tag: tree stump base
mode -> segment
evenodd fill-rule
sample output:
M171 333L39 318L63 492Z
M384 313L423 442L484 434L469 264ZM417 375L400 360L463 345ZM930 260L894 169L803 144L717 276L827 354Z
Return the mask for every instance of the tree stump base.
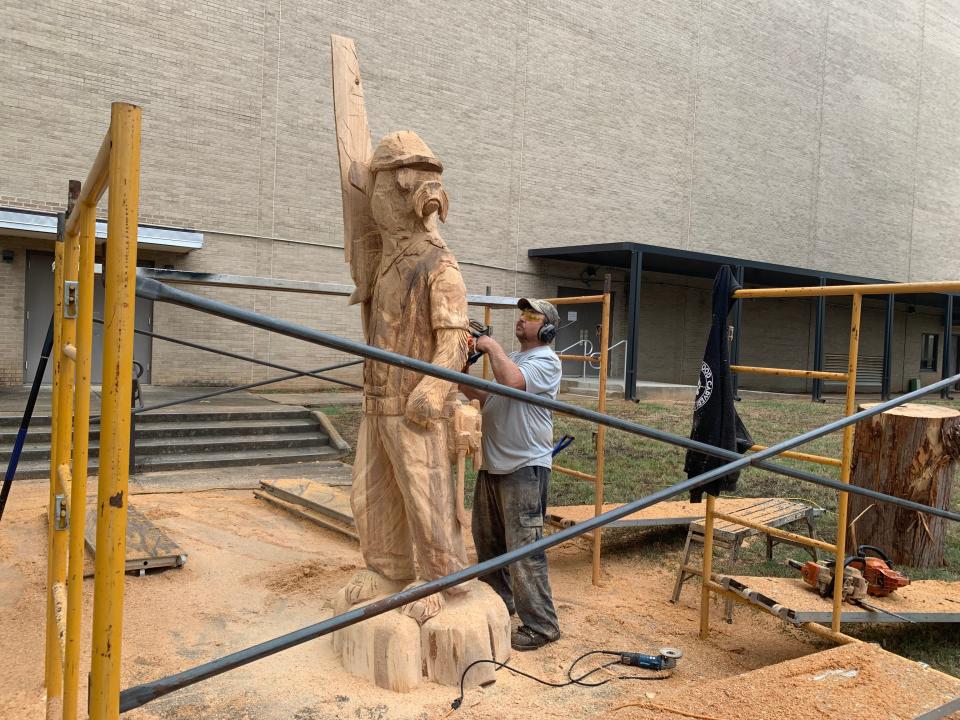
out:
M332 634L333 647L347 671L393 692L409 692L426 680L449 686L459 686L461 676L470 663L484 658L506 663L510 656L510 620L508 611L500 598L485 582L472 582L468 594L445 599L444 610L421 625L396 609ZM464 680L465 689L495 681L495 665L485 663L472 667ZM334 599L334 613L339 614L356 607L347 603L342 589ZM373 602L386 596L381 595L367 602Z
M949 508L953 480L960 455L960 412L947 407L908 403L862 421L856 425L851 473L851 484L942 509ZM885 551L894 563L917 567L935 567L943 564L944 546L944 519L851 494L849 501L847 551L852 554L860 544L874 545ZM874 404L863 404L860 409L870 408Z

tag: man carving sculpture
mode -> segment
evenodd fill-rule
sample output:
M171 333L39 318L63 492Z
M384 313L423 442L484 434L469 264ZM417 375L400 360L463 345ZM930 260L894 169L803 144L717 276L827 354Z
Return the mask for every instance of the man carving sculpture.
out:
M456 499L443 420L444 404L456 402L454 384L399 367L368 360L364 363L364 413L359 432L351 502L366 567L351 580L346 589L347 599L354 604L414 583L444 576L467 566L463 536L456 512ZM365 279L353 299L363 303L364 333L369 345L457 370L464 366L469 335L465 286L456 261L437 231L436 218L445 221L448 201L440 180L442 165L416 133L398 132L386 136L376 148L368 168L355 163L350 172L350 182L367 196L379 238L368 238ZM435 595L404 607L404 612L422 622L442 610L442 597ZM446 592L452 595L467 592L460 586Z

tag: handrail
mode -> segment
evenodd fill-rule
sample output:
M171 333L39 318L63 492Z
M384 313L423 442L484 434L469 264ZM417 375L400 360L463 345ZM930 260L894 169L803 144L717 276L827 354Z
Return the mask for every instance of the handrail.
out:
M772 457L803 443L918 397L939 389L947 381L940 381L891 401L886 402L777 444L752 456L742 456L710 471L675 484L571 526L515 550L448 575L402 591L315 624L194 667L185 671L126 689L120 694L120 711L126 712L177 690L277 653L316 638L345 628L501 568L526 557L546 550L665 500L706 484L713 480L750 465L762 466L761 459ZM903 504L903 499L884 496L888 501ZM956 521L960 521L960 515L945 513ZM851 486L850 492L865 490ZM924 506L926 512L938 510ZM535 399L539 396L523 393ZM959 376L948 380L956 382Z
M363 360L354 360L323 367L313 371L306 371L293 373L243 385L224 388L187 398L132 409L132 414L140 414L189 402L193 402L235 392L247 390L296 378L306 376L316 377L320 373L360 364Z
M314 378L346 386L355 389L362 389L362 385L343 380L319 375L314 372L301 371L295 368L243 355L230 351L222 350L201 344L136 328L135 333L170 342L192 348L276 369L296 374L296 376L308 375ZM104 321L100 318L94 317L94 323L103 325Z

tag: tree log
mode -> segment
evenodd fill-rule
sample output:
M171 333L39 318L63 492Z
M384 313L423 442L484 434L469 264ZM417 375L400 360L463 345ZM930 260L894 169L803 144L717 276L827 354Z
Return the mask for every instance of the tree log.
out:
M948 509L960 450L960 412L942 406L907 404L861 421L856 425L851 472L852 484L939 508ZM935 567L943 565L945 528L943 519L859 496L850 495L848 517L847 552L852 554L858 545L867 544L879 547L886 552L894 563L915 567ZM870 408L873 404L863 404L860 409Z

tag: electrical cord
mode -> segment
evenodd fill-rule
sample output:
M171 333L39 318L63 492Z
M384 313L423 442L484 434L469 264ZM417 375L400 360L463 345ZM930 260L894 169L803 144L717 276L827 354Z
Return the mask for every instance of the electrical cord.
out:
M596 682L583 682L586 678L600 671L621 663L623 657L632 654L627 652L604 650L594 650L585 653L576 658L569 666L566 673L568 679L564 682L557 683L537 677L509 665L505 662L499 662L492 659L482 659L471 662L462 673L460 681L460 694L451 704L452 709L456 710L461 706L465 696L464 683L466 675L474 666L486 663L496 665L495 671L505 668L512 672L547 686L555 688L560 688L575 684L585 687L598 687L614 680L665 680L672 676L672 672L662 675L643 676L639 675L619 675ZM574 668L583 660L592 655L613 655L616 659L598 666L577 677L573 676Z

